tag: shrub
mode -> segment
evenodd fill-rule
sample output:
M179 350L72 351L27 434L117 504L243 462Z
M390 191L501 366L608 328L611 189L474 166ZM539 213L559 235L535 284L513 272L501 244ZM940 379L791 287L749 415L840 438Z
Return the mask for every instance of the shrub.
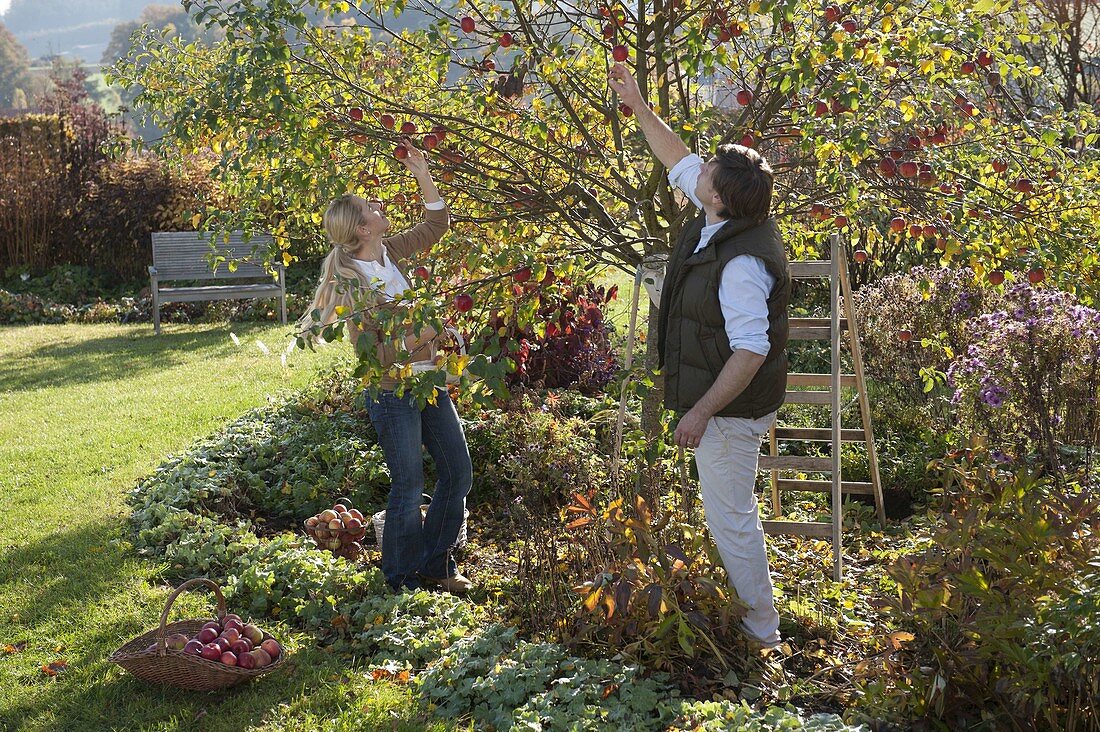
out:
M923 717L956 730L984 720L998 728L1092 729L1100 721L1097 708L1083 696L1096 669L1096 632L1090 620L1083 629L1073 625L1094 603L1083 595L1096 572L1091 563L1100 552L1098 501L1090 490L1074 483L1060 485L1025 471L1005 472L984 449L962 450L936 465L945 485L945 515L930 551L900 561L889 570L899 589L890 609L902 627L911 627L917 635L904 660L888 664L889 673L868 685L870 709L908 719ZM1076 655L1060 656L1058 648L1076 650Z
M962 429L981 432L989 437L999 459L1006 461L1038 452L1053 475L1060 471L1062 458L1058 451L1061 443L1076 443L1090 448L1098 443L1097 397L1100 381L1100 312L1078 304L1073 296L1053 289L1036 289L1025 283L1007 289L1001 308L969 321L974 339L948 369L949 382L955 389L953 399Z
M608 474L607 460L600 451L598 435L590 423L582 418L559 416L552 407L553 394L539 403L533 393L522 394L506 411L484 411L466 424L466 436L475 469L475 499L508 504L515 499L523 502L529 510L538 513L552 510L568 501L573 492L604 484Z
M58 323L64 323L72 317L72 308L57 305L33 295L25 294L16 294L0 289L0 325L20 325Z
M533 324L525 328L518 327L515 316L508 322L498 315L489 322L493 335L486 337L486 344L495 343L500 355L514 359L517 369L506 379L509 386L523 385L550 388L571 387L585 393L596 393L613 379L618 367L603 311L603 306L617 296L617 286L607 289L590 284L582 286L563 283L556 290L544 292Z

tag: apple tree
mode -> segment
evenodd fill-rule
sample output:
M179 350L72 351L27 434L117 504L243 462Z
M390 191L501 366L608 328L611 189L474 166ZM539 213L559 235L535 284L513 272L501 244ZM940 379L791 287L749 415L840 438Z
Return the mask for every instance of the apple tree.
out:
M1015 0L820 3L807 0L608 0L423 3L258 0L187 0L197 22L217 26L226 39L208 50L173 39L148 39L139 55L116 66L115 79L144 87L138 101L168 132L161 150L172 156L211 148L221 157L213 172L238 203L236 209L197 211L195 225L212 229L243 227L271 229L285 246L290 237L316 236L326 201L347 190L389 199L415 219L418 205L393 157L401 135L409 134L438 159L437 177L458 223L427 275L422 295L390 323L395 333L410 325L454 323L469 331L495 327L500 318L533 321L542 289L605 262L632 272L643 259L665 253L694 210L675 190L605 81L612 63L628 63L655 107L700 155L731 142L759 148L778 174L774 209L794 258L819 257L829 234L839 229L854 252L856 282L930 258L970 264L980 276L1027 270L1091 300L1100 264L1094 247L1100 218L1097 196L1097 119L1087 106L1066 110L1019 47L1054 42L1058 29L1038 22ZM490 393L510 364L494 344L451 368L467 368ZM369 354L362 354L364 377L381 375ZM429 377L420 377L412 391L427 395Z

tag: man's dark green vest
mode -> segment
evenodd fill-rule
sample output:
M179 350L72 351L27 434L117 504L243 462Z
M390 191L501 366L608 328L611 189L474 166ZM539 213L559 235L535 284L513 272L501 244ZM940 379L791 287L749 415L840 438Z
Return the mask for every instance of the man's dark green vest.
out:
M665 375L665 400L667 408L682 414L692 408L712 386L732 353L718 296L722 272L726 264L736 256L748 254L760 258L776 281L768 299L768 334L770 350L748 387L715 415L756 419L777 410L784 402L787 378L788 308L791 290L790 272L781 234L773 218L759 224L747 219L729 220L712 238L704 249L695 254L705 222L705 215L701 215L681 232L666 268L660 303L658 327L659 350Z

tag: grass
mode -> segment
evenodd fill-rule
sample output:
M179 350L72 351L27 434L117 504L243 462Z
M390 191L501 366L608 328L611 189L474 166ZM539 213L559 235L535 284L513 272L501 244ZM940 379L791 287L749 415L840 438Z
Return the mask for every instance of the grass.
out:
M241 345L232 343L229 325L168 325L158 338L148 325L67 325L0 328L0 564L0 730L237 730L446 729L448 724L424 720L407 687L371 680L370 672L318 648L307 635L266 623L294 654L286 670L226 692L194 693L146 685L105 659L128 639L155 627L171 588L159 580L157 565L137 557L127 545L125 494L170 453L178 452L279 391L302 387L320 370L346 357L346 348L292 353L285 368L278 357L287 341L285 326L233 325ZM210 615L214 599L201 592L182 596L173 607L172 619ZM50 678L41 667L63 659L69 666ZM3 646L23 642L25 649L9 654ZM264 355L256 341L269 345L272 355Z

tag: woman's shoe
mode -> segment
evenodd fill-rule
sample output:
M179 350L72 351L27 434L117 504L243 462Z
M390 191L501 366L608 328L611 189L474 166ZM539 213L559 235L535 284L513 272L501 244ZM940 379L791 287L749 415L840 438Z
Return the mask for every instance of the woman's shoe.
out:
M434 585L439 587L450 594L459 595L467 593L475 585L472 581L457 572L455 576L444 578L433 578L422 575L422 580L429 585Z

